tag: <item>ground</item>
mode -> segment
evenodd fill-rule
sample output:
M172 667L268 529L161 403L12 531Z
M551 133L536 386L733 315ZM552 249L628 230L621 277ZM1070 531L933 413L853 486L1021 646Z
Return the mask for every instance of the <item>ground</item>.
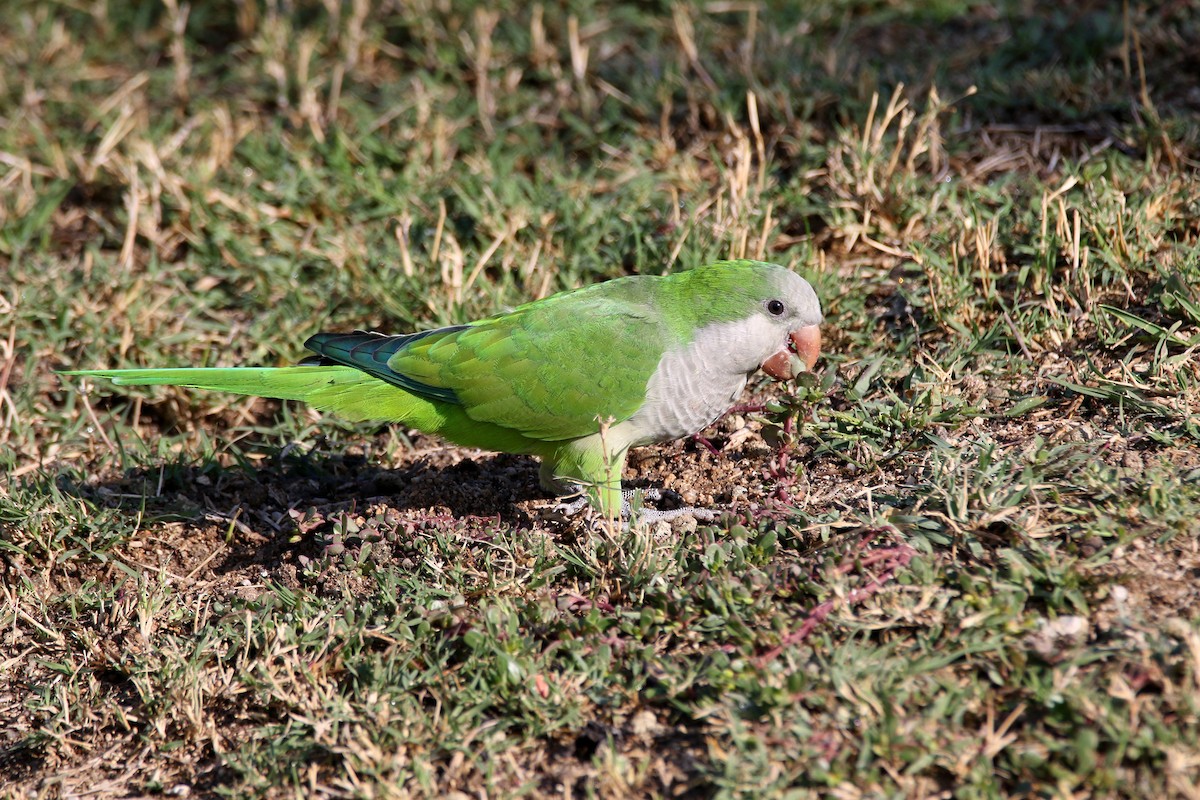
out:
M0 522L0 792L11 796L696 797L1200 797L1200 248L1200 13L1190 4L866 3L500 4L395 1L309 4L51 4L15 2L0 40ZM699 437L633 452L625 482L721 511L717 522L613 528L555 514L530 458L457 449L403 427L346 423L296 404L171 389L124 390L55 374L67 368L293 363L317 329L412 330L477 318L550 293L630 273L660 274L727 257L759 257L792 267L813 282L826 310L825 355L814 374L783 386L756 376L738 407Z

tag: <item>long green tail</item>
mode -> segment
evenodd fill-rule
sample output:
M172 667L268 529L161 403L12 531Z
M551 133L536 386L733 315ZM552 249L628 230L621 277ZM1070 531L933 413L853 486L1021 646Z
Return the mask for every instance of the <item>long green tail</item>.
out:
M319 409L334 412L348 419L402 422L433 432L440 428L445 416L436 404L407 392L352 367L333 365L325 366L149 369L90 370L68 371L61 375L108 379L117 385L170 385L262 397L303 401Z
M611 459L605 460L594 435L577 441L547 442L523 436L519 431L470 419L461 405L418 396L354 367L338 365L302 365L278 368L255 367L91 370L65 371L61 375L112 380L117 386L141 386L164 385L227 392L234 394L303 401L319 409L334 412L348 419L399 422L465 446L514 453L530 453L544 457L548 463L543 472L543 483L553 483L552 476L585 484L594 505L612 515L621 513L620 475L625 458L624 450Z

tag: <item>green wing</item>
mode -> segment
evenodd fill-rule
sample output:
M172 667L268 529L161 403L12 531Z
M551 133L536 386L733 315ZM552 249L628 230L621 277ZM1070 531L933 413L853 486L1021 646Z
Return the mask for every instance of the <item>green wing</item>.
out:
M656 369L669 339L660 313L645 303L586 290L531 303L506 314L468 325L394 337L365 333L346 335L320 334L305 344L328 359L362 369L379 378L425 398L459 405L470 419L498 425L547 442L588 436L598 430L597 419L627 420L642 406L648 381Z

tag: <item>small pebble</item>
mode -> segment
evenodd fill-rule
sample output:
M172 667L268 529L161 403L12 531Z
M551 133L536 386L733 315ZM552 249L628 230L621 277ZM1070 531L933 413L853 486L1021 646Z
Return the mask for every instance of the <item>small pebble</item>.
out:
M1030 650L1048 662L1058 661L1067 650L1086 641L1090 628L1087 618L1075 615L1067 615L1051 620L1042 619L1039 629L1026 637L1026 643Z
M651 735L661 728L661 726L654 712L648 709L643 709L633 716L629 723L629 729L636 736L642 736Z

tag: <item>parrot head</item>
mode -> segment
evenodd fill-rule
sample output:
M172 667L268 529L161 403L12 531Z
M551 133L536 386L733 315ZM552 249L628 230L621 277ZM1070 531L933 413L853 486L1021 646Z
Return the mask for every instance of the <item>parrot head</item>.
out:
M766 297L760 301L760 317L766 319L770 352L761 362L760 367L767 374L779 380L790 380L803 371L811 371L820 354L821 340L820 324L823 319L818 298L809 283L791 271L780 268L773 274Z

